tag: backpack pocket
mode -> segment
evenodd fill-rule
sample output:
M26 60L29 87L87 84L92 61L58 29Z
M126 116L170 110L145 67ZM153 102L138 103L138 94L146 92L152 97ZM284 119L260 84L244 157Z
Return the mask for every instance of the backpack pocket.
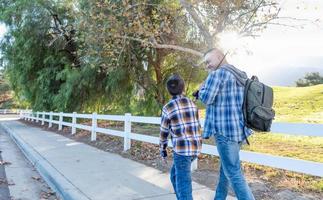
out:
M272 125L272 120L274 119L275 113L273 109L266 107L260 106L256 106L258 107L253 108L251 112L250 118L250 122L251 128L257 131L263 131L267 132L270 131L271 123Z

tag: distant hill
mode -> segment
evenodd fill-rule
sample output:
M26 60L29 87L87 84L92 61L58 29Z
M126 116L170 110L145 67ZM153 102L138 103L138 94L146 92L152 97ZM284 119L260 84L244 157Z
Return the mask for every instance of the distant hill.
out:
M255 74L260 78L260 80L269 85L276 86L296 86L296 83L295 83L298 79L303 78L307 74L305 73L318 72L322 75L323 75L323 67L298 67L300 68L291 67L289 68L286 68L274 70L263 69L261 73L260 71L259 74Z
M323 123L323 84L314 86L306 87L297 88L299 87L274 87L274 108L276 112L276 121L296 122L315 123Z

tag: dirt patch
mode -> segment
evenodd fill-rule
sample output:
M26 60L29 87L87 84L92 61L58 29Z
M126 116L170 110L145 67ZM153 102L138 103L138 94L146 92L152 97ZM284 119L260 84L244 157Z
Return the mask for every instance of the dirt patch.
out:
M323 184L323 179L305 175L253 164L243 163L242 165L247 180L254 194L256 199L267 200L280 199L289 200L312 200L323 199L323 192L316 188L310 187L307 185ZM71 135L71 127L64 127L62 131L58 131L57 125L52 125L54 126L48 129L48 125L42 126L38 123L20 120L20 121L29 125L39 127L45 130L51 131L69 138L92 146L107 152L116 153L126 158L131 159L167 173L169 171L172 163L172 154L170 149L168 149L168 163L165 165L161 160L159 156L159 149L157 145L132 140L131 145L131 149L126 152L123 151L123 138L97 133L97 141L90 141L90 131L78 130L75 135ZM216 156L204 155L199 155L198 168L192 175L193 180L214 190L218 176L219 160ZM116 130L123 130L122 124L100 124L100 127L112 128ZM144 129L139 126L133 129L140 132ZM82 124L90 125L90 122L85 122ZM230 191L230 194L234 196L234 192Z

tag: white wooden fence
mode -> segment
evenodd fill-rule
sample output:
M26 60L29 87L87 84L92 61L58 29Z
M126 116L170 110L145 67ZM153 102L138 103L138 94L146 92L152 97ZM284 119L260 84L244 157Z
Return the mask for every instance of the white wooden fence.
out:
M20 112L20 110L16 109L0 109L0 114L19 114Z
M95 113L91 114L64 113L42 112L20 111L20 118L33 121L40 122L43 126L46 121L50 127L54 124L58 124L58 129L61 130L63 126L72 127L71 134L75 134L77 129L87 130L91 132L91 140L96 141L96 133L101 133L125 138L124 139L124 151L130 149L131 145L131 140L135 140L155 144L159 144L159 138L157 137L134 133L131 131L131 127L132 122L137 123L155 124L160 125L160 117L149 117L133 116L128 113L124 115L99 115ZM323 163L308 161L304 160L266 154L247 151L242 150L240 153L241 160L244 161L267 166L316 176L323 177ZM323 137L323 124L312 124L290 123L274 123L272 127L272 133L279 133L295 135L316 136ZM97 120L104 120L124 122L124 131L120 131L104 128L97 127ZM203 144L202 153L219 156L216 147L212 145ZM92 119L92 125L90 126L77 123L77 119ZM64 117L72 118L72 123L68 122L62 121ZM197 162L195 162L192 168L197 169ZM53 116L58 117L58 121L53 119ZM169 140L169 146L172 146L171 142ZM201 120L201 124L203 125L204 120Z

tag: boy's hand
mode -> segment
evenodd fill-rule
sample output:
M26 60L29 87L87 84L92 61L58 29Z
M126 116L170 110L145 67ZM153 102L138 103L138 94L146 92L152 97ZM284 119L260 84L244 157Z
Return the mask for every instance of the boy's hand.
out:
M160 153L164 164L167 164L167 151L165 150L161 150Z
M163 164L167 165L168 164L167 157L162 157L162 160Z
M191 94L193 95L191 96L195 97L195 100L198 100L199 98L199 90L197 90Z

